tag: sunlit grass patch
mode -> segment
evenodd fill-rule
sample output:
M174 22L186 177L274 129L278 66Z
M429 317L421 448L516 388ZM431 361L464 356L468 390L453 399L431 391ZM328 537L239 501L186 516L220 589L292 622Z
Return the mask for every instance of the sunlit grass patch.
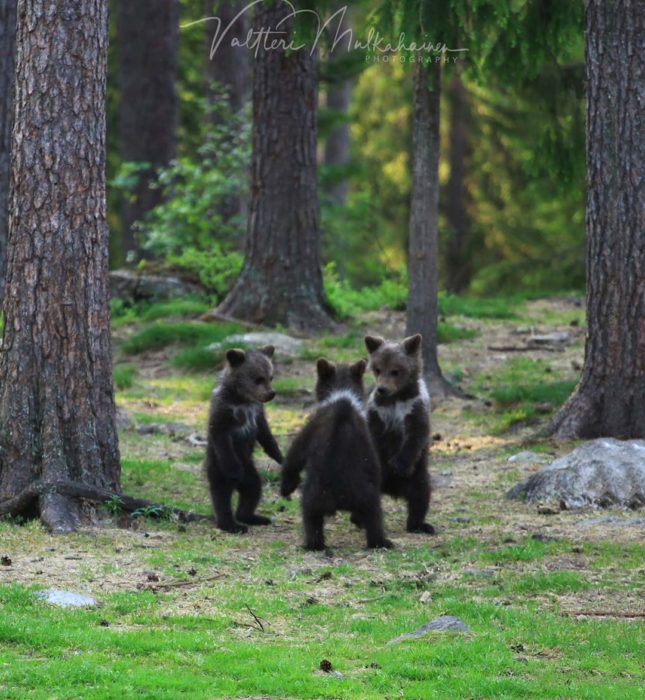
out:
M184 297L161 302L156 302L142 308L140 312L140 318L144 321L153 321L161 319L192 317L198 316L207 312L213 306L205 300L195 297Z
M132 387L135 378L137 374L137 369L135 365L120 363L122 364L116 364L113 368L113 376L114 384L118 390L123 390Z

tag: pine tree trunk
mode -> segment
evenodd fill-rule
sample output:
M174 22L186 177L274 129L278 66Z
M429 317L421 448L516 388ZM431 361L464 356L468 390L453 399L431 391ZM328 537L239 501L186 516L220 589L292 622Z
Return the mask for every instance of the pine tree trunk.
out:
M588 328L582 377L574 393L552 422L550 429L556 436L564 438L608 436L630 438L645 438L645 178L643 172L645 149L643 109L643 85L645 81L645 9L639 0L587 0L585 10L585 52L587 95L587 194L586 217L587 253L587 312Z
M205 71L208 89L214 81L227 89L231 110L236 113L243 108L249 96L249 78L250 72L249 59L250 51L245 46L232 46L234 38L241 43L245 41L248 30L248 11L242 13L247 4L241 0L228 1L224 0L205 0L207 17L217 17L222 21L218 36L222 35L226 28L231 27L217 47L213 47L213 38L218 26L214 20L206 23L206 32L207 58ZM242 12L239 19L233 20Z
M352 84L350 80L335 79L335 70L334 65L347 56L348 47L346 39L330 49L328 63L329 81L326 94L326 108L343 117L343 121L331 131L327 137L325 145L324 161L326 165L338 168L346 166L349 161L350 147L350 129L347 120L351 99ZM346 203L348 188L348 182L346 177L338 178L328 186L328 193L333 203L342 206ZM341 37L350 27L346 12L330 22L329 33L331 41L336 37Z
M149 163L149 168L140 173L139 183L131 193L133 201L125 201L122 212L123 246L127 257L137 260L143 252L132 228L133 223L140 220L163 199L160 190L149 187L157 169L168 164L176 155L177 99L176 88L179 9L178 0L119 0L117 4L118 66L120 96L119 109L119 137L122 162Z
M244 11L247 3L242 1L206 0L207 17L217 17L221 22L221 26L214 19L206 23L206 57L205 76L207 84L207 93L212 101L218 96L221 88L226 89L230 110L233 114L240 112L246 105L250 95L250 65L249 61L250 51L244 46L232 46L233 39L243 44L247 37L249 10ZM237 217L244 222L248 214L246 202L240 197L231 196L219 204L218 212L223 222L229 222L233 217ZM214 125L222 124L223 120L218 111L214 110L211 115ZM240 235L235 247L242 251L244 247L244 236ZM224 35L217 46L212 43ZM216 90L213 94L213 84L216 84ZM212 235L217 238L217 230Z
M44 484L69 480L92 487L118 490L120 469L112 384L108 292L108 235L105 198L105 119L107 35L107 0L19 0L16 48L15 122L11 159L11 201L2 351L0 358L0 504ZM36 499L26 499L24 508L34 508L51 531L72 531L84 516L78 501L47 489Z
M13 117L13 86L15 67L14 63L16 16L16 0L0 0L0 299L2 298L4 286L8 219L10 167L10 146Z
M452 293L459 293L468 287L473 271L472 263L468 253L469 220L468 216L467 195L465 184L466 172L466 161L469 149L467 127L467 93L462 81L456 75L449 85L447 92L450 109L450 149L449 153L450 175L445 191L446 198L445 212L449 230L445 261L446 288Z
M308 48L287 53L279 48L269 50L259 49L254 69L253 100L253 146L251 200L244 266L236 285L218 309L217 313L253 322L271 325L282 324L295 330L308 330L327 327L331 324L325 308L320 255L320 229L316 174L316 139L317 61ZM257 5L255 20L256 28L273 28L290 12L285 2ZM282 23L285 41L290 36L292 21Z
M414 80L414 100L412 138L412 188L410 208L408 276L409 280L406 332L408 336L420 332L423 336L422 350L425 376L432 396L439 398L458 393L444 378L439 366L437 353L438 335L438 259L439 143L441 73L440 64L434 62L425 68L419 61L416 65Z

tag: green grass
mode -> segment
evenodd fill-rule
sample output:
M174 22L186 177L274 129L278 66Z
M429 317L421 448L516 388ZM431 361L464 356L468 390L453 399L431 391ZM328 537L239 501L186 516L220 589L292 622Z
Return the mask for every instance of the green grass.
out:
M198 316L205 313L211 309L213 305L202 299L195 297L185 297L151 304L142 309L139 315L142 321L153 321L163 319L181 318Z
M242 328L239 324L229 323L180 322L173 323L157 321L140 329L122 343L121 348L127 354L137 354L151 350L159 350L174 345L205 346L211 343L224 341L228 336L241 332Z
M520 299L515 299L502 297L492 298L479 298L458 296L446 293L439 293L439 313L446 316L452 315L480 319L513 319L517 318L523 303Z
M446 344L474 338L480 333L474 329L469 329L456 326L441 321L438 325L438 342L441 344Z
M113 375L114 383L118 390L123 390L132 387L135 378L137 374L137 369L134 365L128 364L118 364L113 367Z

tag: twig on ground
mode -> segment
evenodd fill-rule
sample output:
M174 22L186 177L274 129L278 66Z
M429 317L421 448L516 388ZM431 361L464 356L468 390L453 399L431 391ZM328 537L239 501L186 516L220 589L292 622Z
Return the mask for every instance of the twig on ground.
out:
M257 625L262 632L266 632L263 624L259 617L253 611L248 604L245 604L248 611L255 621Z

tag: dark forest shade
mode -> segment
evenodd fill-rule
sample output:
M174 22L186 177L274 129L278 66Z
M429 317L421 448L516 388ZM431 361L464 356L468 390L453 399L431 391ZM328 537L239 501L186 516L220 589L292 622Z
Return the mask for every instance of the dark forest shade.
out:
M575 392L552 422L551 428L557 436L566 438L607 436L645 438L645 177L643 171L645 152L643 101L645 74L645 14L642 3L635 0L587 0L585 11L585 47L587 98L587 194L586 217L587 251L587 307L588 329L582 378Z
M440 63L431 62L427 68L420 62L415 66L413 119L412 136L412 189L410 207L408 276L409 280L406 331L407 336L421 333L423 337L422 351L424 366L424 374L432 396L440 397L455 391L443 377L437 358L438 298L438 261L439 137L441 74Z
M135 260L142 254L132 230L132 224L144 217L146 213L161 201L161 191L150 189L149 184L157 168L167 165L176 154L177 98L176 86L179 9L177 0L117 0L118 76L120 92L118 121L120 153L123 162L149 163L150 168L141 174L139 184L132 192L132 201L126 201L122 214L123 236L123 249L126 255L132 250Z
M254 64L253 105L253 144L251 198L244 267L234 288L218 309L221 314L257 323L282 324L291 328L305 330L330 326L330 320L325 309L320 254L320 220L316 178L317 92L317 56L306 49L287 53L280 49L260 50ZM273 27L290 12L285 2L257 6L255 21L257 29ZM281 25L289 35L292 20Z
M107 0L19 0L16 48L16 107L11 159L11 195L12 215L8 241L4 315L5 319L0 367L0 502L17 498L36 483L68 481L115 491L119 488L119 460L112 381L108 288L108 236L105 193L105 116L107 36ZM36 507L45 525L57 532L73 530L82 515L79 504L50 491L27 505Z
M0 299L4 284L8 215L10 168L10 145L13 116L13 82L15 67L14 63L16 14L16 0L0 0Z

